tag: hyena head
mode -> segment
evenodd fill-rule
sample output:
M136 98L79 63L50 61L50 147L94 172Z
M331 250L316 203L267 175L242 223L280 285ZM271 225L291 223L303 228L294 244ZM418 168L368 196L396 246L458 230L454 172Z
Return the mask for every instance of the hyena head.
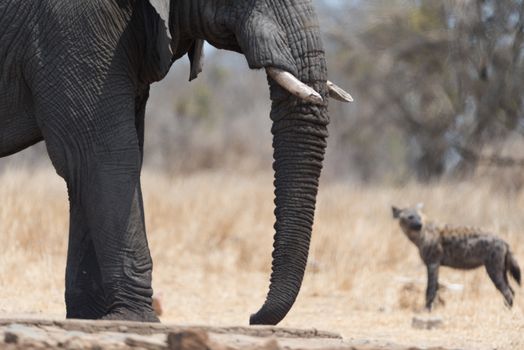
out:
M401 228L406 235L411 239L416 239L423 227L424 217L422 213L422 204L418 204L416 207L401 209L394 206L392 208L393 218L398 219Z

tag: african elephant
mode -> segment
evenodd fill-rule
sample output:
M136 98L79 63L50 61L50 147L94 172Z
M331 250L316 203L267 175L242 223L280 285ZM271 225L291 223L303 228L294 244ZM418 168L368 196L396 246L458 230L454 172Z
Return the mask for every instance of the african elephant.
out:
M351 97L327 80L327 71L316 14L309 0L0 0L0 157L7 156L43 140L54 168L67 184L70 206L70 226L66 273L65 299L68 318L158 321L152 309L152 264L145 231L140 176L143 154L145 108L151 84L164 78L172 63L187 54L191 63L191 80L201 71L203 42L207 41L214 46L244 54L251 69L267 69L272 105L271 113L274 152L276 223L271 281L266 302L250 320L250 324L277 324L287 314L299 292L307 259L318 185L326 143L328 119L327 104L328 95L347 100Z

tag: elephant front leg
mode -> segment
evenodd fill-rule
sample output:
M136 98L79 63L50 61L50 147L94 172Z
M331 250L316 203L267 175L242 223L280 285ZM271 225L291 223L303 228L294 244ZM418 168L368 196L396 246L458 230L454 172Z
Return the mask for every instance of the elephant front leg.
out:
M134 120L130 123L122 122L97 135L99 142L101 136L108 136L99 144L91 144L91 140L70 142L70 134L56 139L50 134L46 139L47 147L56 169L67 180L72 214L68 257L66 298L68 317L97 318L153 322L159 322L152 308L152 262L145 232L144 217L139 178L140 174L141 156Z
M139 150L132 157L126 156L98 165L94 181L90 184L91 188L84 204L88 219L88 224L92 232L91 236L100 270L107 309L104 319L126 320L152 322L159 322L152 308L152 262L145 232L144 217L139 178ZM124 164L133 158L137 160L136 168L127 168L130 164L115 167L116 164Z
M73 203L71 203L70 216L70 230L66 274L66 290L65 295L67 311L66 317L80 319L98 319L104 316L107 312L107 306L104 293L101 274L93 243L82 212L81 208Z

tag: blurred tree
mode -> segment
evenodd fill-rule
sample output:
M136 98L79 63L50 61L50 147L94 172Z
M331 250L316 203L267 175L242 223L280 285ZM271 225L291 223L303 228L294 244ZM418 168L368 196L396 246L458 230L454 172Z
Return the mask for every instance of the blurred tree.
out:
M450 10L450 26L455 36L451 52L457 81L458 103L457 109L460 113L456 128L461 137L455 142L457 151L465 161L460 165L470 170L481 158L478 150L485 143L507 137L512 130L521 133L524 120L524 101L522 93L524 86L524 57L523 53L524 27L524 4L522 0L479 0L472 1L451 2L448 6Z
M314 0L319 11L331 78L354 94L356 102L348 105L334 103L330 104L331 120L329 144L325 167L324 178L340 178L359 181L396 182L408 181L414 176L424 182L450 175L469 175L480 163L507 167L524 166L524 142L520 142L524 128L524 55L523 43L524 0ZM243 56L237 54L211 49L207 45L204 71L195 82L187 83L188 64L185 59L176 62L168 77L153 86L147 112L145 166L180 173L221 168L244 169L248 171L269 170L272 158L268 90L264 71L250 72ZM9 159L25 159L32 167L41 159L48 163L41 144ZM8 161L1 160L0 171Z
M402 177L411 172L415 173L420 180L427 181L438 178L447 173L469 174L483 157L483 147L507 138L513 132L522 132L524 123L524 100L521 92L524 88L523 43L524 4L522 0L449 0L441 2L430 0L409 1L405 0L375 0L364 3L339 5L335 9L328 0L323 3L328 33L328 46L336 49L337 54L330 57L331 66L343 73L356 95L358 116L347 129L356 130L340 134L339 143L346 143L349 150L359 143L357 158L364 146L372 151L377 142L388 144L382 138L400 136L390 128L399 130L404 147L393 147L386 156L392 163L405 162L406 169L397 173ZM356 134L370 128L374 132L365 146ZM370 154L364 158L369 162L378 163L384 155ZM375 176L382 176L388 171L378 166ZM363 169L362 177L369 180L369 169ZM358 25L347 23L358 16ZM497 158L495 153L488 158Z

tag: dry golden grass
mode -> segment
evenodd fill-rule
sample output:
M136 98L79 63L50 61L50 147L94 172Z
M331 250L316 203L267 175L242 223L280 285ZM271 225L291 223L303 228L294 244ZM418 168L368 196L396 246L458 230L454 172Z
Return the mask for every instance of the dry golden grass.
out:
M426 187L414 184L400 188L322 184L308 270L299 299L282 325L293 327L313 327L341 332L347 338L428 346L435 345L481 349L524 349L524 290L517 288L516 303L511 311L504 307L502 299L482 269L466 272L441 269L441 281L463 284L463 292L446 291L441 294L446 304L437 308L434 314L443 318L444 328L428 331L411 329L411 321L423 304L425 270L414 247L407 241L391 218L390 204L404 205L424 201L429 215L444 222L479 226L491 229L510 243L524 270L524 191L514 192L500 191L500 185L478 180L474 183L439 184ZM245 325L249 317L263 302L268 285L272 239L273 212L272 177L268 174L235 176L231 173L205 173L182 178L159 175L146 171L143 178L148 232L154 263L154 288L162 294L164 313L163 322L222 325L226 324ZM0 245L0 314L38 314L51 317L64 315L63 292L68 219L67 195L63 181L50 170L31 171L13 170L0 175Z

